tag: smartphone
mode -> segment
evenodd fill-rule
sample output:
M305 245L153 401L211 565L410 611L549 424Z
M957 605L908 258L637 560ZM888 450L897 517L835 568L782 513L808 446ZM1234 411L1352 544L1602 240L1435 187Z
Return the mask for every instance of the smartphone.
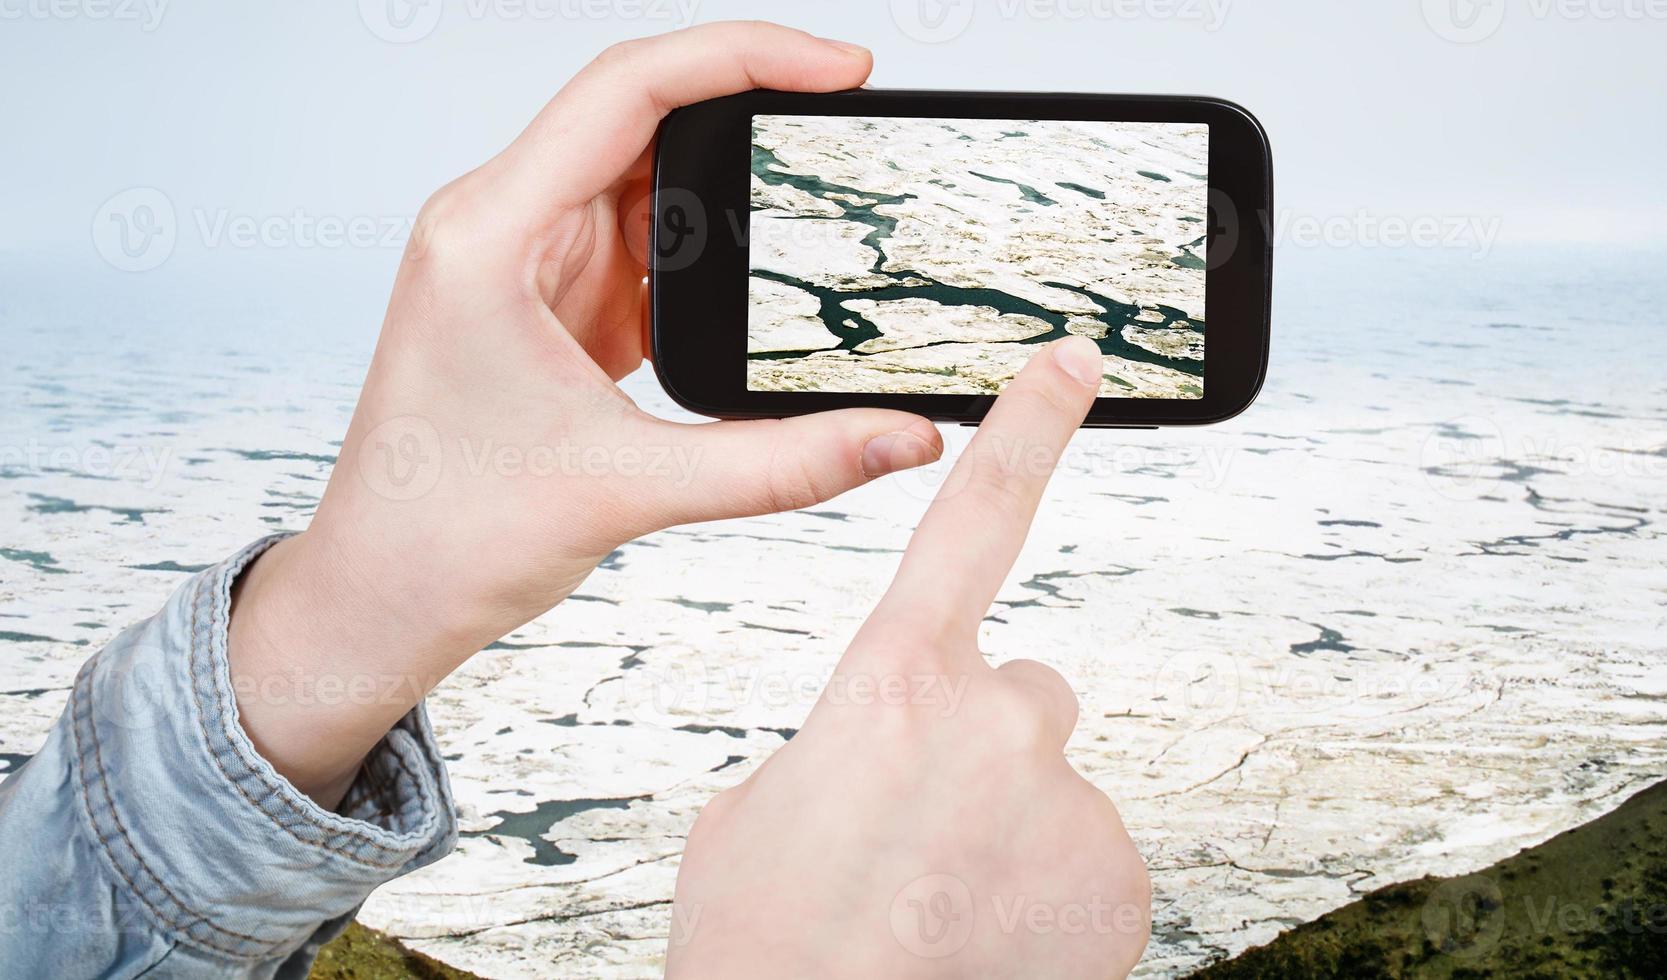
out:
M1249 111L1214 98L867 90L824 94L754 91L679 108L664 119L656 142L649 243L652 358L661 384L680 405L717 418L777 417L851 406L891 407L943 421L977 424L1004 386L1042 345L1073 333L1094 339L1104 355L1102 386L1086 425L1104 427L1206 424L1232 417L1253 402L1265 375L1270 334L1272 166L1267 134Z

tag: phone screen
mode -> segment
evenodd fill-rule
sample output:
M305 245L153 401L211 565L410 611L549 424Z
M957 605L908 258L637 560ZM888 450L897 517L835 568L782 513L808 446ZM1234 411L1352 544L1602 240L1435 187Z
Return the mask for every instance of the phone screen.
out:
M1101 398L1196 399L1203 397L1209 126L1188 123L753 114L752 118L746 383L749 390L919 394L997 394L1043 343L1074 333L1096 340L1104 356Z

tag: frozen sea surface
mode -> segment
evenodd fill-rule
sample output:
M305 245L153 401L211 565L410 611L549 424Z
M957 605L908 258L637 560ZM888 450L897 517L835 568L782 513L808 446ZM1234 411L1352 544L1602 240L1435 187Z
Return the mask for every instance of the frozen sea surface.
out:
M1103 354L1102 394L1109 397L1199 398L1203 376L1208 128L1188 124L759 115L753 122L747 382L750 389L977 394L998 393L1041 344L1075 333L1095 339Z
M1237 420L1208 430L1079 434L1023 556L985 624L986 650L1048 660L1071 678L1084 704L1070 759L1119 803L1155 879L1155 932L1142 972L1165 976L1242 949L1393 880L1477 868L1599 814L1667 770L1667 401L1662 256L1550 250L1506 254L1287 251L1280 256L1272 369L1260 402ZM808 512L666 532L622 548L560 608L481 654L436 692L431 703L467 831L455 856L378 892L362 917L438 957L492 976L656 976L682 835L709 794L738 780L794 732L841 649L885 584L941 470L882 482ZM331 466L369 352L387 275L328 290L302 274L246 276L248 285L175 271L125 279L18 259L0 275L0 564L0 773L26 761L63 705L76 666L126 624L152 612L186 575L266 531L304 527ZM627 382L645 407L675 415L648 378Z

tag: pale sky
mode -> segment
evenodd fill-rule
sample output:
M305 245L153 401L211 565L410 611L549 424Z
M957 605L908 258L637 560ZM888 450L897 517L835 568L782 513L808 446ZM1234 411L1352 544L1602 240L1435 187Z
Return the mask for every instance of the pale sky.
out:
M1630 0L982 0L969 9L952 0L814 0L766 3L720 0L0 0L0 128L6 135L0 198L0 248L40 251L86 247L89 224L103 201L129 186L159 187L189 222L294 212L342 217L410 215L430 191L500 148L575 69L610 42L695 21L762 16L869 45L878 55L874 83L881 86L1213 94L1238 101L1260 116L1272 135L1280 209L1290 216L1328 219L1358 215L1495 221L1500 241L1667 241L1667 195L1661 176L1667 149L1667 4Z

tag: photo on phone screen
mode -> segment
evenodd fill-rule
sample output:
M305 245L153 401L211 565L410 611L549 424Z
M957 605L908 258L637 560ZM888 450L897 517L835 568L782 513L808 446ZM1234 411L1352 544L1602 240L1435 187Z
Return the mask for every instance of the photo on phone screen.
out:
M1000 392L1042 344L1076 333L1097 341L1104 357L1101 398L1199 400L1204 394L1210 127L1201 123L761 114L752 116L745 387L756 392L988 395Z

